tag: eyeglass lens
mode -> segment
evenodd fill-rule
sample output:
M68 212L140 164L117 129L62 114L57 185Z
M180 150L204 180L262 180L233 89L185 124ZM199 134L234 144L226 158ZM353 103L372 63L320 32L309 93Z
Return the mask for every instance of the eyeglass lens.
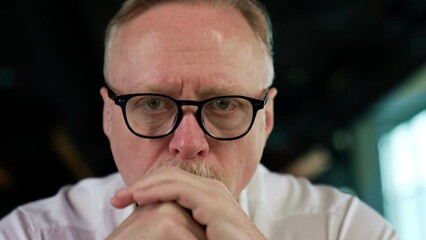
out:
M153 137L167 134L175 126L178 115L178 107L174 101L162 96L150 95L148 96L137 96L130 98L126 105L126 114L127 120L132 130L141 135ZM238 97L222 97L213 99L207 102L202 106L201 115L203 126L207 132L213 136L220 138L230 138L238 136L244 133L250 126L253 115L253 108L251 104L247 99Z

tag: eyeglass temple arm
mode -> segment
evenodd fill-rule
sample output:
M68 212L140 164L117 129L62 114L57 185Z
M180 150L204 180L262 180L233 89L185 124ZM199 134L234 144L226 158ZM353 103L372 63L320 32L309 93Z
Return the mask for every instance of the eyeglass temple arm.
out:
M108 93L108 97L113 100L115 101L115 98L117 95L106 83L105 86L107 89Z

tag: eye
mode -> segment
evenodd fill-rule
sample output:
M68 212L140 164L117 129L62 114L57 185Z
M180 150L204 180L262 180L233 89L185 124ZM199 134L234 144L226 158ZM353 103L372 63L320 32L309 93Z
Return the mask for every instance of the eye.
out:
M145 96L135 101L135 107L138 108L142 109L145 111L159 111L171 109L174 106L172 101L166 98L159 96Z
M214 108L217 110L221 110L228 111L233 109L234 105L231 99L223 98L219 99L216 99L214 102Z
M144 101L144 107L150 110L156 110L160 108L164 105L161 99L155 98L149 98Z
M219 98L212 101L209 105L212 110L223 111L230 111L234 109L237 105L237 104L235 101L235 100L228 98Z

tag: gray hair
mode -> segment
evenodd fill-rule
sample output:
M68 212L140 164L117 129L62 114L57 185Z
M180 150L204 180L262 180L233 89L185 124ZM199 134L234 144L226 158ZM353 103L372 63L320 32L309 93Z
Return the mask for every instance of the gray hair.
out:
M159 4L173 2L198 3L221 4L225 4L233 7L241 13L249 24L253 32L260 43L265 53L265 60L267 64L267 78L266 87L271 86L274 78L273 55L273 38L272 27L269 14L265 7L261 3L256 0L126 0L122 5L120 9L109 22L106 29L105 42L105 52L104 75L106 76L109 58L110 50L112 46L112 40L120 26L130 21L135 17L142 13Z

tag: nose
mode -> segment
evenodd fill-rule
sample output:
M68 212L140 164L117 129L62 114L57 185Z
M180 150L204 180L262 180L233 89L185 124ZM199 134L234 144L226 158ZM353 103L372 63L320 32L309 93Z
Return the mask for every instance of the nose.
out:
M199 125L194 112L192 111L184 111L182 119L179 125L176 130L172 133L172 137L169 144L169 151L173 154L178 156L182 159L192 159L205 156L209 150L209 146L205 134Z

